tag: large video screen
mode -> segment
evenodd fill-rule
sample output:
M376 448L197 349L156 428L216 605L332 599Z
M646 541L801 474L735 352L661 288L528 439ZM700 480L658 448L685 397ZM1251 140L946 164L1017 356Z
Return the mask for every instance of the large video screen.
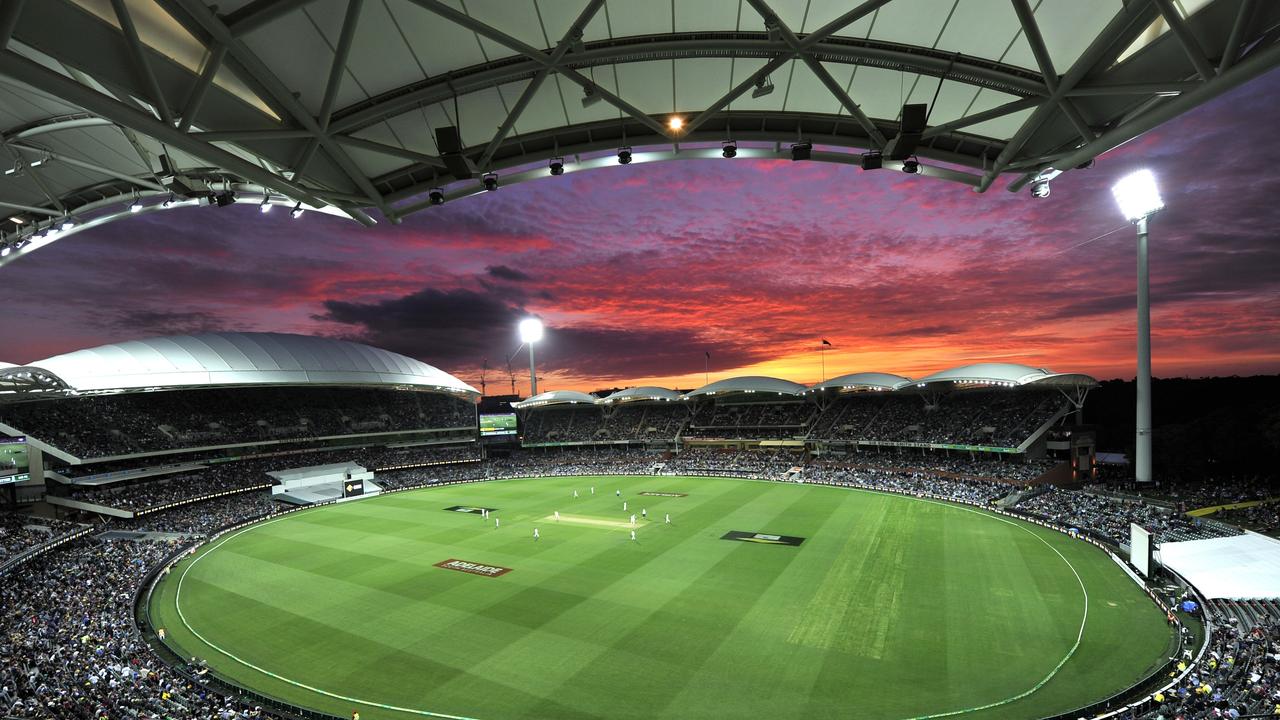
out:
M517 417L513 412L504 414L480 414L479 419L481 437L517 435Z
M24 437L14 437L0 436L0 484L19 481L25 479L29 471L27 444Z
M1152 557L1151 533L1137 524L1131 523L1130 534L1130 561L1143 577L1149 577Z

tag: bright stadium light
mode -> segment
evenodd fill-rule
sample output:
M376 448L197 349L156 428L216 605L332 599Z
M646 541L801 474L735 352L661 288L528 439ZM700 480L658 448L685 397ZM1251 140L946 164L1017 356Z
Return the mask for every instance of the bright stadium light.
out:
M537 396L537 388L536 369L534 351L534 345L543 338L544 330L543 323L538 318L527 318L520 321L518 328L521 341L529 347L530 365L530 382L531 386L530 397Z
M518 327L521 341L527 343L535 343L541 340L543 336L544 327L541 321L536 318L526 318L520 322Z
M683 128L684 124L683 118L677 115L670 118L668 122L668 126L673 132L678 132Z
M1164 208L1153 173L1149 170L1143 169L1124 177L1113 186L1112 191L1123 215L1131 222L1137 222Z
M1113 186L1112 191L1123 215L1137 226L1137 345L1136 408L1135 479L1139 484L1152 482L1151 417L1151 368L1148 245L1148 224L1150 216L1164 207L1152 172L1144 169L1127 175Z

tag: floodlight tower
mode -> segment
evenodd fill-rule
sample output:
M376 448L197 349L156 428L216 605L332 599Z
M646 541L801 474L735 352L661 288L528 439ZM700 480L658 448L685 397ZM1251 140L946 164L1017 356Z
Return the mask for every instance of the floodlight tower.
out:
M534 344L542 339L544 330L542 322L536 318L527 318L520 321L518 327L521 341L529 346L530 368L531 397L537 395L537 387Z
M1148 250L1148 223L1150 216L1164 208L1153 174L1144 168L1123 178L1113 186L1113 194L1124 216L1137 227L1137 354L1135 480L1139 483L1152 482L1151 457L1151 370Z

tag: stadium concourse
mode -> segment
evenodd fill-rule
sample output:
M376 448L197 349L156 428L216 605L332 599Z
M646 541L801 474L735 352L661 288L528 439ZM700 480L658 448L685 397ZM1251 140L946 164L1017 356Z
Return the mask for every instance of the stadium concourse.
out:
M276 702L225 681L200 658L178 657L156 635L138 598L163 566L226 529L286 512L268 472L349 462L373 471L377 490L389 492L449 483L566 475L707 475L854 487L979 505L1082 534L1121 553L1133 522L1152 530L1158 543L1244 537L1237 527L1182 512L1191 504L1253 499L1264 490L1211 481L1171 489L1171 502L1124 495L1098 484L1077 450L1087 438L1064 439L1093 379L1003 364L974 365L915 380L880 373L845 376L807 387L772 378L731 378L685 393L659 388L632 388L601 396L553 391L515 403L525 436L499 442L479 436L476 391L444 372L394 353L342 341L288 335L221 333L119 343L0 371L0 430L26 440L30 479L18 484L18 508L0 515L0 636L0 716L19 718L286 718L326 716ZM1090 709L1092 715L1128 706L1123 718L1235 716L1280 711L1280 608L1275 597L1203 598L1204 643L1132 695ZM1151 585L1153 595L1170 605L1198 589L1167 580Z

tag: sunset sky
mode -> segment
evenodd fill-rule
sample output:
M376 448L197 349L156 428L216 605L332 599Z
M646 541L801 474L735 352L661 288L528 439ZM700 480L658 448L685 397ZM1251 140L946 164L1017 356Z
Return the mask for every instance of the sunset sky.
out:
M1153 364L1156 376L1280 373L1280 146L1270 125L1280 114L1280 75L1273 73L1102 157L1094 169L1071 172L1056 180L1046 201L1004 191L1005 179L981 196L958 184L848 166L736 159L670 162L587 171L503 188L371 229L311 212L295 222L282 210L263 216L253 207L183 209L122 221L60 241L0 270L6 305L0 360L21 363L105 342L205 330L279 331L347 337L421 358L479 387L481 365L487 358L489 393L509 391L505 360L517 346L516 321L535 313L550 326L539 349L540 389L592 389L639 384L692 387L703 384L704 352L711 352L710 380L743 374L772 375L807 383L820 379L819 338L834 345L825 355L826 376L871 369L916 376L974 361L999 360L1111 378L1134 376L1134 230L1120 217L1108 189L1123 174L1143 166L1156 172L1168 207L1152 221ZM521 394L527 391L527 355L512 360Z

